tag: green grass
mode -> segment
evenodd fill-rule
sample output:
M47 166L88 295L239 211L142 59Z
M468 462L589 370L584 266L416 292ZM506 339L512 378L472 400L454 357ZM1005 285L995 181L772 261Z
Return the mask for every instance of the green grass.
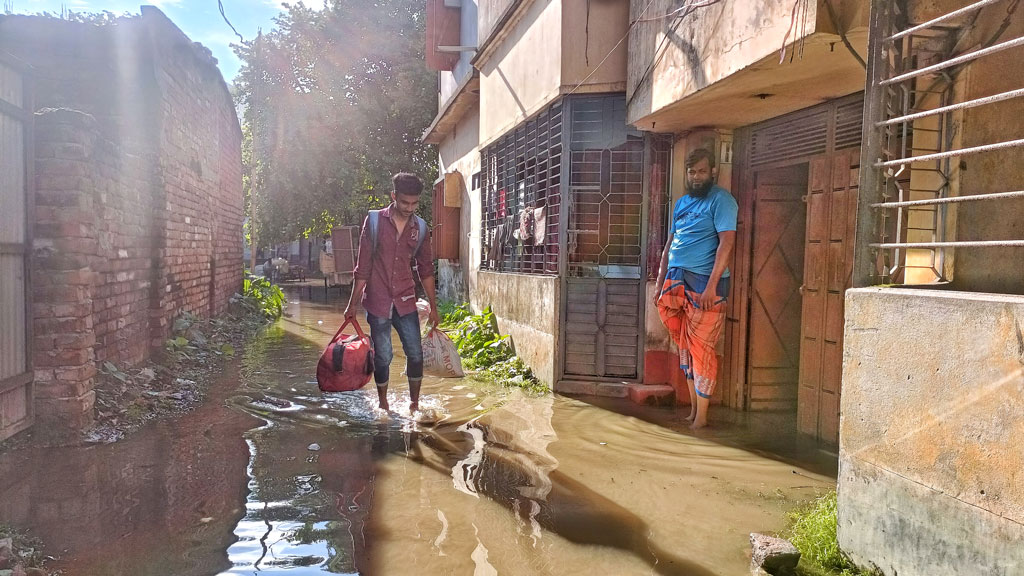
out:
M859 570L840 549L837 537L837 492L832 490L799 509L789 514L791 528L786 536L801 552L801 560L797 572L802 576L872 576L878 572Z

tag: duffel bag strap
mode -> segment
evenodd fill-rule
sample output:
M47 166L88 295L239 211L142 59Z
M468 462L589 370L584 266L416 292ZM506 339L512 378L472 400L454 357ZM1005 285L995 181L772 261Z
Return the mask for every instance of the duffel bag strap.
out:
M342 373L344 370L343 358L344 359L345 346L343 342L339 342L334 344L332 351L332 360L333 368L336 373Z
M361 338L365 338L366 336L361 327L358 321L354 319L346 319L339 328L334 335L331 340L334 341L338 336L342 334L344 330L349 324L353 325L357 334Z

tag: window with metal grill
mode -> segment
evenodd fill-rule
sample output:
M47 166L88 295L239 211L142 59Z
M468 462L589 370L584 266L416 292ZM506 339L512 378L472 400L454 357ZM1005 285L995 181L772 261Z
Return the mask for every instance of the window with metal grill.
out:
M620 95L575 98L571 101L572 119L570 142L571 164L569 188L570 208L567 252L569 277L640 278L642 266L644 168L645 140L642 134L626 124L625 97Z
M482 152L481 188L482 208L482 248L481 269L532 274L558 274L559 219L562 161L562 102L558 101L511 131Z

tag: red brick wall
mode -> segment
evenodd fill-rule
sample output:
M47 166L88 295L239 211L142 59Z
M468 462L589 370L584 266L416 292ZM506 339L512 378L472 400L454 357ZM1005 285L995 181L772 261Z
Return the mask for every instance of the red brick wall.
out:
M231 296L241 288L242 258L242 224L240 143L238 123L231 100L216 69L197 68L192 46L178 30L156 22L151 26L156 68L155 78L161 98L162 120L159 131L160 148L159 169L163 182L163 213L167 220L157 241L159 274L155 291L158 295L159 322L152 324L154 345L167 337L167 322L183 310L202 316L216 315L224 310Z
M140 16L106 28L39 17L0 17L0 48L28 62L36 72L36 142L37 202L33 268L38 427L81 429L91 422L95 369L107 360L121 367L137 365L167 338L174 318L186 311L205 317L224 312L232 295L241 289L242 245L241 133L231 97L209 52L194 44L159 11L147 7Z
M146 24L153 57L153 76L159 98L158 161L161 189L158 196L163 203L156 211L164 218L155 240L155 267L158 272L154 281L151 328L154 345L160 345L168 334L169 323L184 311L206 317L224 313L232 295L242 289L242 201L241 132L232 99L209 51L195 45L156 9L144 9L142 19Z

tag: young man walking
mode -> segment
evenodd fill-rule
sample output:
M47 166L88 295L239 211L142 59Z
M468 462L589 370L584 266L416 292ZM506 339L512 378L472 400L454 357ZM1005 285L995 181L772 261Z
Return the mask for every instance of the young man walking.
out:
M374 351L374 376L381 410L389 410L387 395L391 363L393 358L392 326L398 334L406 357L410 396L410 413L417 412L423 373L423 357L419 318L416 306L415 272L418 276L430 303L429 322L434 325L438 323L433 262L428 232L425 224L416 214L423 188L423 182L414 174L400 173L393 176L392 204L382 210L370 212L364 222L360 237L357 263L354 273L354 285L345 314L346 320L353 319L360 301L365 309Z
M655 302L662 320L679 348L681 369L686 376L691 402L690 416L691 430L707 426L707 409L717 383L718 362L716 348L724 323L730 276L728 265L735 245L738 205L730 193L714 183L717 173L714 156L706 149L695 149L686 160L686 194L678 200L673 211L670 232L661 260Z

